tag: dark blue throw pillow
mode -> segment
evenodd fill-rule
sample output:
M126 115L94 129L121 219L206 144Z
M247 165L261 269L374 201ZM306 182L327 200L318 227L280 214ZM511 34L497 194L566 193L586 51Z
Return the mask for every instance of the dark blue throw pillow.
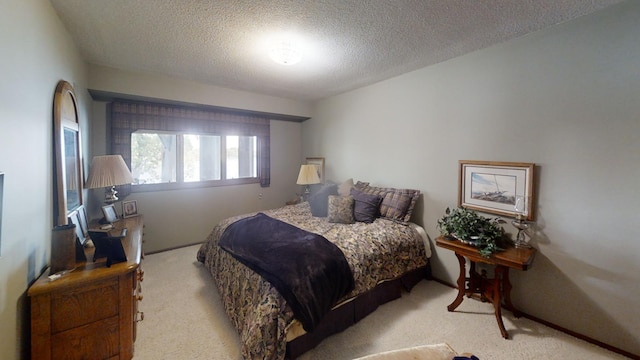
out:
M354 188L351 189L351 194L355 201L354 206L354 217L356 221L361 222L370 223L374 221L379 216L380 212L379 208L383 198L378 195L373 195L364 193Z
M309 197L309 201L311 209L312 215L316 217L326 217L328 212L328 199L329 195L337 195L337 184L327 184L322 186Z

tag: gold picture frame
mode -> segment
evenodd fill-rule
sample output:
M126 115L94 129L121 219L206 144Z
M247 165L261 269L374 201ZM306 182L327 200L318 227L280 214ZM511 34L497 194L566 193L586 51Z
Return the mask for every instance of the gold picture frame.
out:
M459 160L459 188L458 205L466 208L507 217L515 217L520 214L527 220L532 222L535 218L534 214L535 194L534 179L535 163L509 162L498 162L467 160ZM520 213L516 211L516 199L525 202Z

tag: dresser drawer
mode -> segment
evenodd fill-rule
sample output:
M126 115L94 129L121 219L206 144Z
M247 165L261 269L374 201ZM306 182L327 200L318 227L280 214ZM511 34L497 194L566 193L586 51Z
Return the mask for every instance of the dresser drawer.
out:
M51 332L53 334L118 315L118 279L114 278L99 282L67 292L52 295L51 300Z
M52 359L60 360L91 359L108 359L112 357L117 356L120 350L119 333L119 321L117 316L92 323L53 335L51 341L51 349Z

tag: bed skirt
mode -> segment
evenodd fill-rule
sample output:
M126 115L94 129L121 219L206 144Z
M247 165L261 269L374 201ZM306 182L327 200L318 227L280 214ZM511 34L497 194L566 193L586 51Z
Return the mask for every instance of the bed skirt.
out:
M431 274L430 261L426 266L412 271L397 279L380 283L376 287L352 300L347 302L340 306L333 309L320 321L315 330L311 333L306 333L288 342L286 346L286 359L292 360L313 348L330 335L340 332L359 321L366 316L376 310L378 306L401 297L402 290L409 291L422 279L431 279Z

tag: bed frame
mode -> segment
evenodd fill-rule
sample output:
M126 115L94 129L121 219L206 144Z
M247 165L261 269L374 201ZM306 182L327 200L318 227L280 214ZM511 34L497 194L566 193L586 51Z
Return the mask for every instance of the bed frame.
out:
M412 271L397 279L381 283L371 290L357 297L352 301L346 303L330 311L319 323L313 332L302 335L287 343L285 359L291 360L296 358L305 352L310 350L316 346L323 340L331 335L340 332L359 321L366 316L376 310L378 306L401 297L402 290L410 291L421 279L431 279L431 272L430 261L426 266Z

